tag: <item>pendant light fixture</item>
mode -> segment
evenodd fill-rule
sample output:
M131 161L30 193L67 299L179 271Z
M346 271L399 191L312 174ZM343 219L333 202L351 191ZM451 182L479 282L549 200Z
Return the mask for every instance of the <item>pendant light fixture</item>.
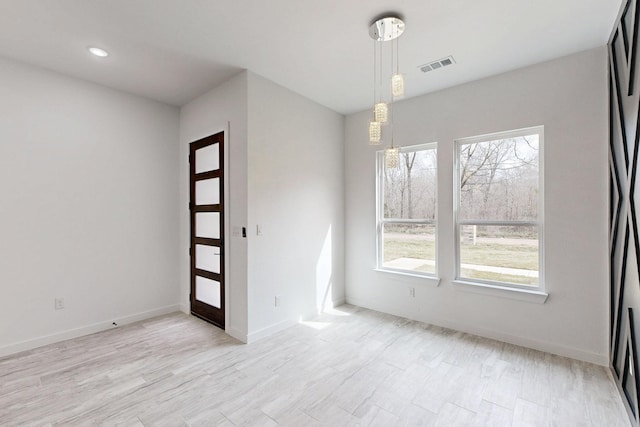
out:
M398 37L404 32L405 26L403 20L396 16L384 16L374 21L369 28L369 34L374 42L374 98L373 119L369 124L369 144L374 145L382 145L382 135L383 125L389 128L391 135L390 147L385 150L385 167L394 168L398 166L399 148L393 145L393 101L404 96L404 77L399 73L398 52ZM390 51L388 63L388 68L384 67L383 46L384 42L390 42ZM385 74L384 70L390 70L389 74Z
M381 143L381 123L376 121L375 120L375 119L369 123L369 141L370 145L380 145Z
M402 75L400 74L394 74L392 77L391 86L392 84L392 92L394 99L398 99L404 96L404 80Z
M388 118L388 106L386 102L379 102L375 104L374 111L374 120L380 123L386 123Z
M390 169L397 168L399 163L399 148L391 146L385 150L385 168Z
M395 70L392 70L391 85L391 92L394 100L404 97L404 80L403 76L399 71L399 66L398 39L398 35L395 35L392 41L392 69L395 62ZM394 27L394 31L397 31L397 27Z
M394 146L394 137L393 114L393 109L391 115L391 140L390 147L385 149L384 155L385 163L385 168L389 169L393 169L398 167L399 163L399 151L400 151L398 147Z

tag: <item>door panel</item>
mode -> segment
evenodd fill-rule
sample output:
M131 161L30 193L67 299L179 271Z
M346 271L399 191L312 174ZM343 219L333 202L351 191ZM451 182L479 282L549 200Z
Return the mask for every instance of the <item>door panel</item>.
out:
M204 270L219 274L220 272L220 249L215 246L210 246L197 244L195 245L196 265L196 269Z
M220 184L220 178L214 178L212 179L202 180L196 182L196 205L201 205L220 204L220 196L219 192Z
M221 234L220 231L220 221L221 223L220 213L216 212L198 212L195 214L196 230L196 237L199 237L213 239L220 239Z
M224 133L222 132L190 143L190 190L191 230L191 313L222 328L225 326L225 316L224 243L224 167L223 156Z
M198 149L198 157L194 160L196 160L195 169L195 173L201 173L209 171L216 170L220 168L219 163L219 159L220 159L218 147L214 144Z
M221 304L220 295L220 283L216 281L199 276L196 276L196 300L207 304L220 309Z

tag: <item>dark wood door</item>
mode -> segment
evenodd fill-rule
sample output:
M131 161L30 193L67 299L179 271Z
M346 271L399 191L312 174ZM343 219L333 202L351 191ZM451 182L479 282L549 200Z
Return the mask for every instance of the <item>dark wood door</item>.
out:
M191 233L190 245L191 265L191 288L190 301L192 314L224 329L225 325L224 229L224 131L190 143L189 159L190 167L190 214Z

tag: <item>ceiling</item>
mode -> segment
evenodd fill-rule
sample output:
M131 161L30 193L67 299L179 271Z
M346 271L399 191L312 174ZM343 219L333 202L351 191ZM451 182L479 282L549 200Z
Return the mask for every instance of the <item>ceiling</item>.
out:
M407 98L606 44L621 4L619 0L329 0L0 0L0 55L173 105L181 106L246 68L338 112L346 114L366 109L372 103L373 45L367 30L373 18L385 12L395 11L405 18L406 31L399 40L401 70L404 74ZM418 66L453 54L456 65L422 74ZM112 54L106 58L92 57L85 48L90 45L102 47Z

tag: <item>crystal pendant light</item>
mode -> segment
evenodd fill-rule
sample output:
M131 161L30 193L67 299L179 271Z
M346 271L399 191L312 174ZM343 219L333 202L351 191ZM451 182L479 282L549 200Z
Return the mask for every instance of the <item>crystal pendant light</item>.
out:
M389 148L384 149L386 168L398 168L400 148L394 146L393 135L393 117L394 101L404 95L404 80L399 71L397 49L397 38L404 32L405 26L403 20L396 16L385 16L376 19L370 26L369 35L374 41L374 112L374 118L369 124L369 142L372 146L381 144L382 124L388 124L390 128L391 143ZM391 41L390 61L383 61L383 54L382 43ZM390 73L383 77L383 63L389 65ZM382 82L391 76L390 95L388 86ZM376 87L379 91L376 95Z
M395 74L392 76L391 83L391 88L394 99L396 99L400 98L404 96L404 80L402 74Z
M399 163L399 148L391 146L390 148L385 149L385 167L388 169L397 168Z
M381 143L381 123L374 120L370 122L369 127L369 144L372 145L380 145Z
M404 96L404 80L403 76L399 71L399 56L397 26L394 26L392 30L393 31L392 50L392 65L391 88L391 92L394 99L398 99ZM395 64L395 70L393 70L394 62Z
M387 103L383 102L379 102L375 104L374 109L374 120L379 123L386 123L388 119L388 108Z

